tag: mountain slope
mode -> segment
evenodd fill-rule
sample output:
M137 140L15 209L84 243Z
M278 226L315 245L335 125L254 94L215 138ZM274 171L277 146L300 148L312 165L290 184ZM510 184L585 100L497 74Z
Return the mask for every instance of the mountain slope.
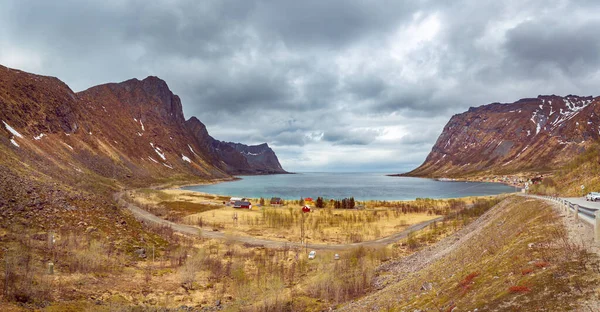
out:
M93 87L76 94L65 84L56 78L36 75L0 66L0 102L3 108L0 112L0 143L7 154L33 173L42 174L72 182L89 180L90 185L111 184L109 180L98 182L105 178L132 186L179 181L226 179L232 174L251 173L273 173L258 171L247 162L243 163L246 157L232 148L231 159L243 161L235 171L223 165L222 155L214 152L212 140L204 128L204 136L211 139L208 145L195 129L189 127L184 118L180 99L170 91L166 83L157 77L149 77L143 80L132 79L119 83L111 83Z
M287 173L282 167L272 149L265 143L258 145L247 145L239 143L227 142L223 142L219 141L217 144L220 150L232 148L234 150L244 156L254 174L264 174Z
M581 241L590 241L593 230L572 231L582 226L571 218L561 217L556 206L548 202L519 196L511 196L494 206L475 221L439 242L425 247L411 255L386 262L377 269L378 275L375 280L376 290L370 294L339 307L340 311L560 311L584 311L584 306L593 312L598 299L597 288L600 282L599 276L586 262L598 264L598 257Z
M474 108L470 108L467 112L453 116L445 127L423 164L405 175L414 176L439 177L453 177L488 174L500 174L554 169L564 164L582 151L600 137L600 102L598 98L573 96L563 97L552 95L525 99L509 104L495 103Z
M186 126L192 133L196 139L196 143L200 145L206 153L208 157L216 161L215 166L232 175L245 174L277 174L288 173L281 166L277 157L273 151L266 143L258 145L250 146L239 143L225 142L217 140L210 136L204 124L195 117L193 117L186 121Z

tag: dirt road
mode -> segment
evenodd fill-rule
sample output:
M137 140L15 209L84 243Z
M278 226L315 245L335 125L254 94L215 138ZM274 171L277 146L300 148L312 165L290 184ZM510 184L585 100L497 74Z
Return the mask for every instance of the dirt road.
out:
M146 222L151 222L157 224L170 226L175 231L183 234L192 235L196 235L208 238L222 239L255 245L261 245L269 248L296 247L305 247L305 245L295 242L290 242L276 241L251 237L229 235L221 232L208 231L193 226L180 224L165 220L142 209L122 199L122 193L116 193L115 198L118 202L134 214L135 217ZM420 230L437 221L441 221L444 217L439 217L434 219L419 223L411 226L402 231L389 236L375 240L349 244L334 244L330 245L320 244L308 244L305 248L319 250L346 250L362 246L369 247L385 246L407 237L411 232Z

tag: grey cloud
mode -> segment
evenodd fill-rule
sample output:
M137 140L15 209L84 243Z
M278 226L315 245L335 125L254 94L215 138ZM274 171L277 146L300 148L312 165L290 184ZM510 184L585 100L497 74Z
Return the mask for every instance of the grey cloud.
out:
M217 139L255 144L264 141L281 148L291 164L310 171L308 154L319 149L324 153L334 144L336 150L373 149L404 155L380 161L377 165L351 162L341 165L344 170L419 165L450 116L475 106L493 102L510 102L539 94L596 94L600 78L600 41L594 32L600 28L600 5L595 1L536 0L532 1L378 1L342 0L320 1L231 0L85 1L27 1L5 0L0 11L0 61L5 65L61 78L76 91L98 84L156 75L166 80L172 90L181 97L186 116L196 115ZM378 140L382 133L375 130L392 124L379 125L377 119L396 121L411 132L395 142ZM424 37L430 29L414 30L426 18L435 18L438 28L428 41L413 42ZM247 128L238 130L230 126L243 120Z
M600 60L600 40L596 31L600 28L600 20L581 22L570 20L543 19L523 23L514 28L507 33L507 40L505 45L510 61L516 61L518 66L527 73L545 66L555 66L570 74L579 75L595 69Z
M281 146L291 146L289 145L304 146L309 139L303 132L299 131L285 131L273 136L271 141L274 145Z
M410 132L402 137L399 141L399 143L404 145L411 146L419 146L423 145L430 146L432 141L435 141L441 133L438 129L427 128L422 131L416 131Z
M382 93L389 87L382 78L378 76L373 74L369 74L368 76L352 77L346 81L346 91L352 94L358 101L367 100L380 97Z
M342 48L361 39L366 36L389 31L399 22L404 21L406 17L413 13L416 8L415 1L376 1L368 2L356 0L338 0L322 1L318 0L298 1L283 1L275 0L262 2L257 7L254 18L262 31L272 35L294 48L300 48L304 46L314 47L327 46L335 49Z
M367 145L371 143L381 134L380 131L370 129L366 130L360 129L343 129L335 128L327 131L323 133L322 140L324 141L333 143L335 145Z

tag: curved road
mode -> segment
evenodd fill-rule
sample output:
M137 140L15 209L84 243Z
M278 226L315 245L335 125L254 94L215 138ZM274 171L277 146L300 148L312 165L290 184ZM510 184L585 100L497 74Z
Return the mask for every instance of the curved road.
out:
M560 197L557 199L565 200L573 204L580 205L578 206L588 208L594 210L600 210L600 202L587 201L584 197ZM582 220L592 225L596 224L595 223L595 218L579 212L578 217ZM544 200L553 201L552 199L543 196L533 195L525 195L527 196Z
M560 198L563 199L575 204L585 207L586 207L594 209L600 209L600 201L595 202L593 201L588 201L583 197L564 197Z
M441 221L444 217L440 217L413 225L402 231L389 236L375 240L349 244L334 244L330 245L320 244L309 244L306 246L300 243L269 240L252 237L240 236L235 236L219 232L209 231L204 230L197 227L175 223L161 218L121 199L122 192L115 194L115 199L122 204L138 218L153 223L170 226L174 231L185 234L192 235L198 235L203 237L228 240L255 245L260 245L271 248L298 247L320 250L345 250L361 246L368 247L382 246L390 244L407 237L411 232L420 230L437 221Z

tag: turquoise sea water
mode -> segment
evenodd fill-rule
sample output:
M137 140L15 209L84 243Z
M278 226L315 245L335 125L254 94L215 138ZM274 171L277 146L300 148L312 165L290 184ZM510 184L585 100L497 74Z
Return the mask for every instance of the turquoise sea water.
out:
M471 182L439 181L429 179L405 177L389 177L382 173L300 173L294 174L255 176L240 176L241 180L208 185L187 186L182 189L208 193L239 197L260 198L280 197L286 199L296 199L308 197L315 198L319 196L326 198L339 199L352 196L359 200L412 200L418 198L453 198L469 196L494 195L504 193L515 192L515 188L506 185L495 183Z

